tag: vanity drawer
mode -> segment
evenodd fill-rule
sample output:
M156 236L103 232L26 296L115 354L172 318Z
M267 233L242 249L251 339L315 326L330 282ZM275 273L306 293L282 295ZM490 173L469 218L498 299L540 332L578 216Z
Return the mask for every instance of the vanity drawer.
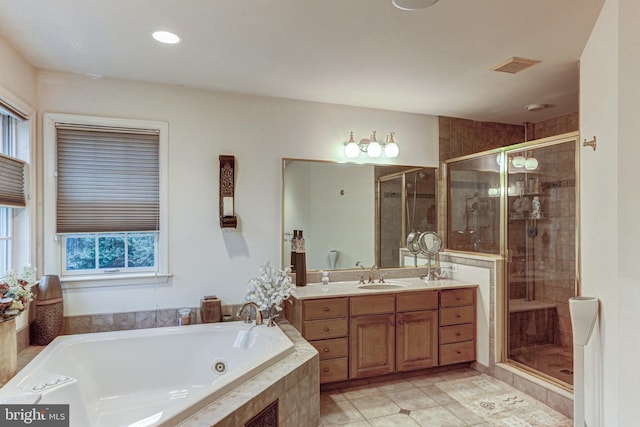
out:
M303 308L304 316L303 320L328 319L348 316L348 298L332 298L330 299L309 300L303 301Z
M351 316L357 316L379 314L395 313L395 294L390 295L360 296L351 298Z
M450 326L440 327L439 334L440 344L446 344L458 342L469 341L474 339L474 323L467 323L465 324L456 325Z
M475 360L475 341L467 341L467 342L447 344L440 345L440 354L439 365L447 365L451 364L471 361Z
M305 339L309 341L313 340L333 338L344 337L348 336L348 323L346 318L341 319L318 320L308 321L303 322L303 335Z
M440 310L440 326L444 326L460 324L467 323L473 323L475 319L475 313L474 306L468 306L464 307L460 307L446 308Z
M321 360L319 363L319 370L320 384L325 383L346 380L348 379L348 357L335 359L325 360Z
M471 288L464 288L460 289L450 289L441 291L440 307L450 307L469 306L474 304L474 299L475 289Z
M344 357L348 356L348 338L338 338L336 339L332 339L313 341L309 343L319 352L319 359L322 360Z
M396 311L401 312L427 310L438 309L438 291L430 291L426 292L397 294L396 305Z

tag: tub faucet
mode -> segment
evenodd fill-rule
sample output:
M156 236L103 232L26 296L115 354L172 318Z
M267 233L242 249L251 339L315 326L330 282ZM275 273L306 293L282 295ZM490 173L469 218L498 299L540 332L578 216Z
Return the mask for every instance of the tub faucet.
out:
M258 305L254 302L251 301L244 303L238 311L236 316L240 317L247 306L254 306L256 314L256 325L263 325L263 320L261 311ZM248 314L245 320L245 323L251 323L250 314Z

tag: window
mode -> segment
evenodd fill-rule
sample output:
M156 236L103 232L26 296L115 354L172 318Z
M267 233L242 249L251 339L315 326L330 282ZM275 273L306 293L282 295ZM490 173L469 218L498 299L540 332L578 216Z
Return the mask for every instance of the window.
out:
M0 206L0 274L10 269L11 263L11 241L12 237L11 216L11 208L6 206ZM0 114L0 118L2 126L0 133L0 154L10 155L13 145L7 136L11 135L9 123L10 116L4 114Z
M0 276L10 269L18 269L29 263L35 263L31 251L31 233L32 217L29 212L27 194L29 178L27 161L30 157L30 126L28 115L0 97Z
M137 276L166 274L166 211L165 207L166 169L163 164L166 159L166 124L162 123L51 114L45 114L45 174L56 178L45 185L45 234L52 235L57 245L45 247L45 264L56 264L61 275L72 280L98 280L113 276L133 278Z

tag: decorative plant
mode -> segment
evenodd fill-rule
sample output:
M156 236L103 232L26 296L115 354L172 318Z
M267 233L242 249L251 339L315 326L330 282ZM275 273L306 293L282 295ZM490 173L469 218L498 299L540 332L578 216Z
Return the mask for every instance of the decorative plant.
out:
M273 268L268 261L264 266L259 267L260 276L249 279L249 290L245 298L247 302L253 302L257 304L261 311L270 311L272 307L277 311L282 311L282 303L288 299L291 295L295 295L295 286L292 284L290 274L290 267L287 267L283 270Z
M20 275L15 271L11 270L7 271L4 276L0 279L0 322L8 320L17 316L25 310L29 302L33 300L33 294L30 290L35 283L36 275L36 268L29 265L24 267Z

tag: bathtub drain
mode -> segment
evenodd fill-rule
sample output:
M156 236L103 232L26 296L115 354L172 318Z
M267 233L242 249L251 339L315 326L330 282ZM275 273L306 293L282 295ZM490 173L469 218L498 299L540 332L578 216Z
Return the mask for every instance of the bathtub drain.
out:
M227 363L225 359L221 358L217 359L215 359L212 365L213 370L215 374L221 375L227 372Z

